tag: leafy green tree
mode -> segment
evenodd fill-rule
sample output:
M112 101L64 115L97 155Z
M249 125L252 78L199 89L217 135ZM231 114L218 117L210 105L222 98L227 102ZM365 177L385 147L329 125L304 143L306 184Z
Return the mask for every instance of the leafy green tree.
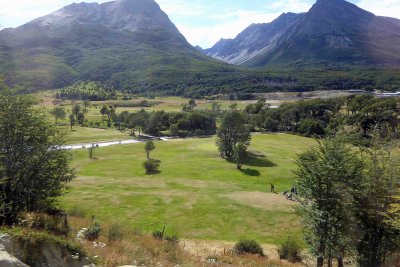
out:
M55 126L50 123L45 113L35 107L37 103L33 98L19 95L15 96L7 92L0 92L0 112L1 116L0 127L0 225L12 225L16 223L17 216L22 212L42 212L55 207L57 203L57 198L63 194L67 182L74 178L74 174L69 165L69 156L67 151L60 149L64 142L64 133Z
M69 116L70 125L71 131L73 127L74 125L75 127L76 121L75 116L72 114Z
M356 193L354 209L356 212L357 223L359 235L356 248L358 253L358 261L360 266L377 267L383 265L390 255L400 249L400 230L390 223L391 213L393 205L399 203L396 199L400 183L400 162L399 157L392 152L394 147L387 144L383 146L380 141L374 140L372 148L363 150L362 158L366 164L366 169L364 173L364 178Z
M156 148L153 141L149 140L151 141L147 141L145 145L145 148L147 159L150 160L150 152L154 150Z
M250 145L251 137L250 133L248 129L245 124L246 122L244 115L240 111L235 110L228 112L223 116L220 128L217 131L217 138L216 143L221 156L223 158L231 159L234 154L234 150L236 145L240 143L244 146L248 147Z
M54 110L51 111L51 114L55 117L56 123L57 124L59 119L65 119L66 117L66 113L64 108L60 107L55 107Z
M243 163L247 156L247 148L249 144L247 143L240 142L234 146L234 153L233 157L237 165L237 169L240 170L241 170Z
M100 112L102 115L102 120L104 120L104 116L107 115L108 117L109 111L109 110L107 106L103 106L100 111Z
M78 124L83 125L83 124L85 120L85 116L83 112L80 112L79 114L78 112L77 119Z
M311 252L317 257L317 266L320 267L326 262L328 266L332 266L333 259L337 258L339 266L343 266L343 258L348 254L350 241L352 220L352 206L354 193L352 189L357 187L361 182L362 176L363 164L358 158L344 143L337 139L331 139L319 143L318 147L301 154L297 162L298 168L296 172L300 204L297 209L302 221L305 231L305 236Z
M76 103L73 107L72 112L72 114L76 116L77 119L79 112L80 114L81 108L81 106L77 104Z

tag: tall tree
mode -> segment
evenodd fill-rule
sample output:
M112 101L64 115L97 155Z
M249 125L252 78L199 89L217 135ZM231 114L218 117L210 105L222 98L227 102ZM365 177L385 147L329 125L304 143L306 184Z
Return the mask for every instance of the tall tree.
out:
M150 152L154 150L155 148L154 142L150 140L151 141L147 141L145 145L145 148L147 159L150 160Z
M247 156L247 150L248 144L246 143L239 142L234 148L234 159L237 165L237 169L239 170L243 169L242 168L243 163Z
M43 211L56 205L56 200L64 191L66 185L75 175L69 166L69 156L66 150L59 149L64 143L64 134L55 126L50 123L45 112L35 107L37 102L29 96L16 96L6 92L0 92L0 149L1 153L0 160L0 225L13 225L19 213L24 212Z
M72 112L73 115L75 115L75 117L78 117L79 112L80 114L81 108L79 104L75 104L73 107Z
M366 169L362 183L355 195L355 207L359 236L357 245L358 261L360 266L376 267L381 266L387 259L390 254L400 249L400 230L394 225L390 223L391 213L393 205L399 203L396 197L400 184L400 159L392 153L393 147L388 145L382 146L381 142L374 140L372 148L364 149L362 157L366 165Z
M66 117L66 113L64 108L60 107L55 107L54 110L51 111L52 115L55 117L56 123L57 124L59 119L65 119Z
M73 127L76 123L76 120L74 115L72 113L69 117L71 132Z
M237 144L242 143L245 147L249 146L251 140L251 136L249 131L245 124L246 122L244 115L240 111L234 110L228 112L223 116L221 125L217 132L217 138L216 142L219 151L222 158L226 158L230 159L234 154L234 149Z
M326 262L328 266L332 266L333 261L336 257L339 266L343 266L343 259L348 251L350 242L349 237L351 236L349 232L352 224L352 211L353 195L352 188L357 188L362 178L363 165L356 155L338 139L331 139L319 143L318 147L301 154L297 162L298 168L296 172L300 204L297 209L302 221L305 231L305 236L311 252L317 257L317 266L320 267Z
M100 111L100 112L102 115L102 120L104 120L104 116L107 115L108 115L109 111L107 106L103 106Z

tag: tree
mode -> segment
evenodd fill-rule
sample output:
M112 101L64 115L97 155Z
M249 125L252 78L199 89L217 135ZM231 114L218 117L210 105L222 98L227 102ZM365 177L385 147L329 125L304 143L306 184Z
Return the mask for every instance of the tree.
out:
M78 112L77 119L78 124L83 125L83 124L85 120L85 116L83 112L80 112L79 114Z
M150 161L150 152L155 149L155 147L154 142L150 140L151 141L147 141L145 145L145 149L148 161L149 159Z
M391 217L392 206L399 202L396 199L400 182L400 163L399 158L392 153L393 147L391 146L383 147L379 140L374 140L372 148L363 150L362 158L366 164L366 169L362 182L356 191L354 208L357 221L359 236L356 248L358 253L358 261L360 266L376 267L382 266L391 254L400 248L400 230L388 221Z
M96 146L95 145L91 145L88 149L89 157L91 160L93 157L93 153L96 148Z
M100 112L102 115L102 120L104 120L104 116L109 114L109 111L107 106L103 106L100 111Z
M233 157L237 165L237 169L240 170L242 170L241 169L243 162L247 156L247 151L248 143L239 142L239 143L235 145L234 150L234 155Z
M81 109L80 105L76 104L73 106L72 113L72 114L76 116L77 118L79 113L80 113Z
M7 92L0 92L0 112L1 116L0 127L0 225L13 225L21 212L43 212L56 206L58 197L63 194L67 182L74 178L74 173L69 166L69 156L67 151L59 148L64 144L64 132L49 122L45 113L34 106L38 103L30 96L12 95Z
M223 158L231 159L234 154L234 150L235 146L239 143L246 147L250 145L251 136L249 131L245 124L245 117L240 111L234 110L229 112L228 112L223 116L221 125L217 132L217 138L216 143L221 156Z
M86 114L87 110L87 109L90 105L90 100L84 100L84 111Z
M298 206L297 211L301 218L305 231L305 236L311 252L317 257L317 266L323 266L325 260L328 266L332 266L333 259L336 258L339 266L343 266L343 259L349 250L350 236L352 221L352 212L351 214L354 193L351 191L360 184L362 177L363 164L351 150L346 147L344 143L337 139L331 139L319 143L318 147L301 154L297 162L298 169L295 173L297 177L297 183L299 194L299 200L301 205Z
M70 125L72 131L72 128L76 123L75 117L72 113L69 117Z
M51 114L54 115L56 121L56 125L58 123L58 119L65 119L66 115L65 109L61 107L55 107L54 110L51 111Z

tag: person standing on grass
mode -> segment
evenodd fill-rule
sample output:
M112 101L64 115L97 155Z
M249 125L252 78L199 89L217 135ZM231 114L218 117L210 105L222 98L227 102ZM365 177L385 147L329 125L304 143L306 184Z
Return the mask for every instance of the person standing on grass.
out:
M276 193L275 191L275 187L271 182L270 184L271 192Z

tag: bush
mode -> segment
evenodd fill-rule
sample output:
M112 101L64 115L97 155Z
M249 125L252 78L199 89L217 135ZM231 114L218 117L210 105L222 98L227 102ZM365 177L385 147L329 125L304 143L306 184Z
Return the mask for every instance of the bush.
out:
M146 172L147 175L151 174L155 174L159 172L160 161L155 159L148 159L150 160L146 160L143 164L144 168L145 168Z
M114 225L111 225L108 231L108 241L112 241L121 240L123 239L123 231L121 227L117 224L112 224Z
M301 254L300 256L301 251L301 247L297 240L292 237L289 236L281 245L278 251L281 260L282 259L287 260L291 262L300 262L301 260Z
M101 225L96 222L86 230L84 235L86 240L93 241L99 238L101 231Z
M155 229L152 233L152 236L156 239L163 240L164 236L164 231L156 230Z
M46 214L34 214L31 219L31 228L36 229L42 229L52 233L56 235L62 235L66 236L70 233L70 229L66 215L61 216L54 216Z
M235 244L233 251L237 254L247 254L245 253L252 254L257 254L261 256L264 256L263 250L261 246L255 241L253 240L242 240Z

